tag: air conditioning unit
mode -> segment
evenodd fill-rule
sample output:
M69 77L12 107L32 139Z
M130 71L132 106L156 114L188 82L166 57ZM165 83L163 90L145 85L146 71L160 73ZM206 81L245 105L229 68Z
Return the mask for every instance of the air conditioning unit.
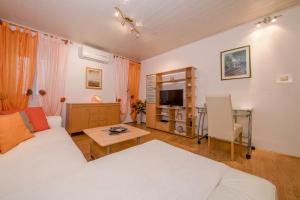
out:
M80 47L79 48L79 58L83 59L90 60L106 64L110 63L112 59L112 54L96 49L90 47L82 46Z

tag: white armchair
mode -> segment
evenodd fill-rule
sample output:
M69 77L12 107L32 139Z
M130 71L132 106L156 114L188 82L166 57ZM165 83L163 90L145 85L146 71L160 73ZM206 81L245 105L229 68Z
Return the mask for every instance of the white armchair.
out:
M223 96L207 96L206 99L207 110L208 120L208 150L210 151L211 138L215 138L231 142L231 160L234 160L234 143L238 137L241 144L242 140L242 134L243 128L240 124L234 123L232 110L231 97L230 95L225 95Z

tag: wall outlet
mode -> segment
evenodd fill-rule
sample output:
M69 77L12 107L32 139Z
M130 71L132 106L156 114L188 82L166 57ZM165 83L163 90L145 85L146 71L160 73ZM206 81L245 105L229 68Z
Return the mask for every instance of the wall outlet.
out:
M279 83L292 83L293 82L292 75L290 74L280 74L277 79L276 82Z

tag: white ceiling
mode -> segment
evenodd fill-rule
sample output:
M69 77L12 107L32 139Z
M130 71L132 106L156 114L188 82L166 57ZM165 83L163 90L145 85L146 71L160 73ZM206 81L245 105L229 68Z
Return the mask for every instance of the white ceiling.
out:
M7 20L70 39L74 41L90 45L110 51L117 54L142 60L167 51L180 46L228 29L300 3L300 0L150 0L38 0L0 0L0 17ZM125 14L135 19L144 25L140 28L141 37L138 39L119 23L114 15L114 6L118 6L123 10Z

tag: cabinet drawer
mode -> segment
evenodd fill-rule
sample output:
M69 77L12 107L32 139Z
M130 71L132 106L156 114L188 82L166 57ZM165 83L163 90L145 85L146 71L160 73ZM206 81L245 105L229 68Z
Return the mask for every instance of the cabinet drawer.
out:
M90 120L105 120L107 117L107 108L105 107L97 107L93 109L89 109L90 115Z
M169 132L169 122L156 122L155 126L156 124L156 129L158 129L164 131Z
M89 124L89 128L94 128L99 126L99 122L95 121L90 121Z
M89 128L92 128L102 126L108 125L106 121L107 120L90 120L89 123Z

